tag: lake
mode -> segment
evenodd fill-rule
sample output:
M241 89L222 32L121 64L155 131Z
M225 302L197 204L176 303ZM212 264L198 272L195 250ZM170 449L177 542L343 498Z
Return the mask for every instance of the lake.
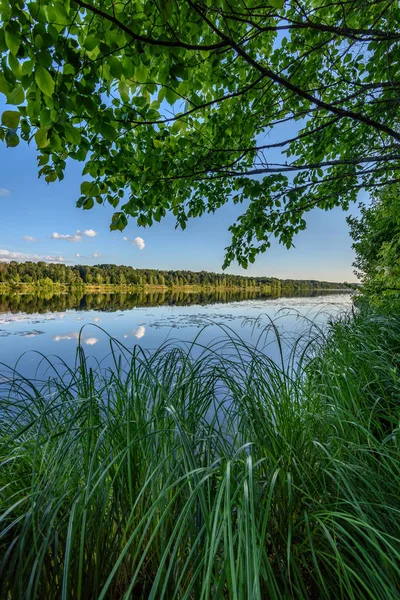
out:
M350 293L336 292L315 292L310 295L288 295L280 297L263 296L254 292L227 291L190 293L182 291L175 293L157 292L153 293L56 295L50 293L37 295L0 295L0 363L17 368L20 373L28 378L44 372L43 356L58 364L62 361L73 366L79 339L93 366L100 360L102 368L110 364L110 335L130 350L136 345L147 350L152 350L167 342L172 344L192 341L198 336L198 344L207 345L226 335L238 335L248 343L261 345L272 358L278 357L277 345L271 337L267 339L262 336L263 327L273 318L280 332L289 340L309 327L311 321L323 327L329 319L349 310L352 303ZM7 369L0 365L0 374L6 375Z

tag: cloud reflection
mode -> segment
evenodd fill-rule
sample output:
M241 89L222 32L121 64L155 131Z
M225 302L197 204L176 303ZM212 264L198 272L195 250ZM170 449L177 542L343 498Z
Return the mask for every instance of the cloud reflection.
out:
M79 332L72 332L65 335L59 335L53 336L53 341L58 342L66 340L74 340L78 341L80 337L80 339L81 343L92 346L98 343L99 339L95 337L89 337L79 336Z
M53 336L53 341L57 342L65 340L70 340L74 339L78 340L79 338L79 333L77 332L73 333L71 333L64 335L59 335Z
M133 330L132 332L134 336L138 339L142 338L145 334L146 328L145 330L145 326L141 325L140 325L137 330Z

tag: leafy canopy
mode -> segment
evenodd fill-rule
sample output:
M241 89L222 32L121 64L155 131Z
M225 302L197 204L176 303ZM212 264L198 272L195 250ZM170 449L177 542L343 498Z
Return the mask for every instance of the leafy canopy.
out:
M281 0L147 0L31 0L0 0L0 52L1 56L0 89L10 106L2 115L0 135L11 148L22 139L38 146L39 173L49 182L62 179L68 157L85 163L83 171L86 177L77 206L89 210L97 203L110 203L115 209L110 228L122 230L133 216L142 227L161 220L169 211L175 215L178 226L184 228L188 218L212 212L228 202L243 203L243 213L231 227L232 243L226 250L225 266L235 259L244 267L269 246L272 234L290 248L294 234L306 227L305 213L313 208L347 207L361 188L373 189L399 178L399 34L400 9L397 1Z
M368 297L379 304L389 305L400 300L400 212L399 208L400 184L386 186L374 194L372 206L361 205L361 216L348 219L352 236L354 240L353 247L356 251L355 272L364 284L364 290Z

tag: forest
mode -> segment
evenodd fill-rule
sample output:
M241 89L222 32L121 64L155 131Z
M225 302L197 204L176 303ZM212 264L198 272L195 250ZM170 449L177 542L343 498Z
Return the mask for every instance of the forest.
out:
M205 271L197 272L185 270L174 270L136 269L129 266L108 264L102 264L94 266L80 265L69 266L62 264L39 262L30 262L18 263L14 261L9 263L0 263L0 283L12 286L28 286L47 287L57 285L66 285L76 287L85 285L94 286L134 286L138 287L149 286L157 287L161 286L176 287L191 286L229 288L265 288L271 291L290 290L294 291L305 290L317 290L344 289L348 288L348 284L313 280L303 280L281 279L269 277L248 277L236 275L220 274Z

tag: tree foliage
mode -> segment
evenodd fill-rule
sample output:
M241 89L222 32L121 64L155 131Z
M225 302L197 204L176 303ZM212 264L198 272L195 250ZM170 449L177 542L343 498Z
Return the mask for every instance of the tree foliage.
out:
M78 208L91 209L95 203L110 203L115 209L110 228L122 230L132 216L140 226L150 225L171 211L182 229L189 218L215 211L229 201L243 204L243 213L231 227L232 241L226 251L225 266L235 259L244 267L269 246L273 235L290 248L294 235L306 227L305 214L315 206L326 210L338 205L345 209L362 187L370 189L399 180L399 34L400 7L394 0L268 0L123 0L31 0L0 0L0 50L1 58L0 89L11 107L3 114L0 135L11 148L22 139L37 145L40 174L49 182L62 179L68 158L85 162Z
M8 263L0 263L0 283L13 284L37 284L41 286L56 284L67 284L73 286L93 285L136 286L164 286L175 287L190 286L228 288L263 288L267 291L279 292L285 290L292 292L304 290L315 290L346 289L346 284L313 280L303 280L281 279L269 277L246 277L238 275L219 274L205 271L195 272L186 270L166 271L151 269L136 269L126 265L104 264L91 266L85 265L77 265L69 266L62 264L40 262L36 263L29 261L22 263L12 261Z
M354 240L353 248L357 251L354 265L356 269L355 273L363 282L366 293L376 301L381 302L400 300L400 213L399 206L400 186L396 184L382 189L374 195L371 206L361 205L361 214L359 218L353 217L348 219L351 229L351 234Z

